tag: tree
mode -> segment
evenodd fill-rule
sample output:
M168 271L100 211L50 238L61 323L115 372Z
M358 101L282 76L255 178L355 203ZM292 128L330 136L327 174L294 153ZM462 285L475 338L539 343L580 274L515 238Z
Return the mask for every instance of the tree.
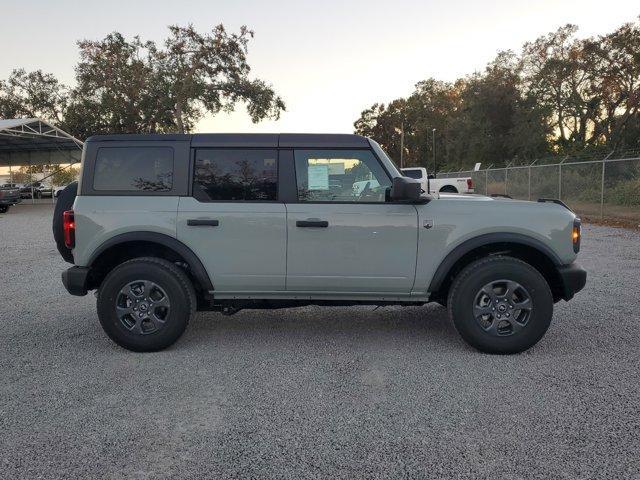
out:
M262 80L249 78L250 68L246 57L249 39L254 37L254 32L243 26L238 34L228 34L221 23L206 35L201 35L190 25L185 28L177 26L170 26L170 35L165 44L166 49L162 51L152 48L152 57L157 66L157 72L167 90L168 96L174 108L173 114L178 130L185 131L201 114L203 109L215 114L222 110L232 112L237 102L245 102L250 117L254 123L266 118L278 119L285 106L281 98L276 95L273 89Z
M162 46L136 37L129 40L116 31L99 41L79 40L80 60L76 67L76 87L70 88L61 84L53 75L37 71L28 73L23 70L15 70L8 79L0 82L0 116L5 118L38 117L51 121L78 138L103 133L143 133L190 132L205 113L216 114L221 111L230 112L240 103L244 104L252 121L256 122L268 118L277 119L285 107L284 102L264 80L249 77L251 70L247 58L249 41L255 33L243 26L238 33L228 33L222 25L218 25L210 32L201 35L190 24L186 27L169 26L169 35Z
M40 117L49 119L61 124L68 102L68 88L63 85L51 74L45 73L40 70L28 73L23 69L17 69L12 72L7 80L0 80L0 118L31 118Z
M635 22L626 24L609 34L583 39L577 38L577 26L567 25L524 45L520 53L502 52L482 70L448 84L432 78L417 83L414 92L406 98L396 99L388 105L376 104L364 111L354 124L355 132L375 138L396 160L399 155L399 135L396 130L400 125L404 126L406 164L425 165L433 158L432 131L436 129L436 152L439 166L450 169L467 168L477 162L501 166L517 158L530 160L552 153L570 154L592 149L638 148L640 144L640 23Z
M71 166L61 168L51 175L50 180L52 185L61 186L69 184L78 179L79 171L78 169Z
M239 34L228 33L222 24L203 36L190 25L186 27L169 26L170 34L161 49L152 41L143 42L138 36L129 41L116 31L101 41L79 41L81 60L76 69L77 88L73 92L73 103L67 120L73 130L94 133L108 132L117 133L186 132L192 130L196 122L206 111L213 114L233 111L237 103L244 102L253 123L268 118L277 119L285 107L284 102L264 80L249 78L250 67L247 61L248 44L254 32L242 26Z

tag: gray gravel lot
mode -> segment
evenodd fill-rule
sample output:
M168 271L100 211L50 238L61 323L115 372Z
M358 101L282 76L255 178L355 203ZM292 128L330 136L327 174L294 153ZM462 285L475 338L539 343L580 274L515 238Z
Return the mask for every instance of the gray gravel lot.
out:
M229 318L216 313L199 314L181 341L165 352L138 355L118 348L103 333L95 315L95 296L71 297L58 279L65 264L57 254L50 232L51 205L23 205L0 217L0 376L0 478L424 478L640 478L640 300L640 232L586 225L581 260L590 275L586 289L571 302L558 304L551 329L538 345L522 355L501 357L479 354L460 341L441 306L401 308L303 308L280 311L245 311Z

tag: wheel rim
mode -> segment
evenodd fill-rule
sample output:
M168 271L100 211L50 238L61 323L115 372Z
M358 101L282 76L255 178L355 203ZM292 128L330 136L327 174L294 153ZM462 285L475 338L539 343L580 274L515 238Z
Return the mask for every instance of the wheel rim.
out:
M170 300L164 289L155 283L147 280L136 280L125 285L120 291L116 298L115 308L118 319L127 330L141 335L145 335L157 332L166 325L170 309Z
M524 287L515 281L502 279L490 282L481 288L474 299L473 310L474 317L482 329L489 334L495 336L507 336L515 334L524 328L530 320L533 306L530 294Z

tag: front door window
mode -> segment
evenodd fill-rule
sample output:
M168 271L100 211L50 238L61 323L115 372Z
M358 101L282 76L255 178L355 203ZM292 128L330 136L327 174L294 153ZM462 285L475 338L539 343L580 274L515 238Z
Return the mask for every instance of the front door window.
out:
M374 203L384 203L387 189L391 186L391 182L387 174L370 151L366 150L295 150L295 162L298 196L299 202Z

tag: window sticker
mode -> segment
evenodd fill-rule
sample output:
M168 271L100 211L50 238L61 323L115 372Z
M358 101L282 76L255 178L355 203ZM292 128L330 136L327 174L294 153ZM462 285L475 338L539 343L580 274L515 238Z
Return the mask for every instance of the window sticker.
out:
M328 165L324 164L325 165L308 165L308 190L329 190L329 169Z
M329 174L332 175L344 175L345 173L345 164L344 162L341 162L337 163L329 163L328 167L329 169Z

